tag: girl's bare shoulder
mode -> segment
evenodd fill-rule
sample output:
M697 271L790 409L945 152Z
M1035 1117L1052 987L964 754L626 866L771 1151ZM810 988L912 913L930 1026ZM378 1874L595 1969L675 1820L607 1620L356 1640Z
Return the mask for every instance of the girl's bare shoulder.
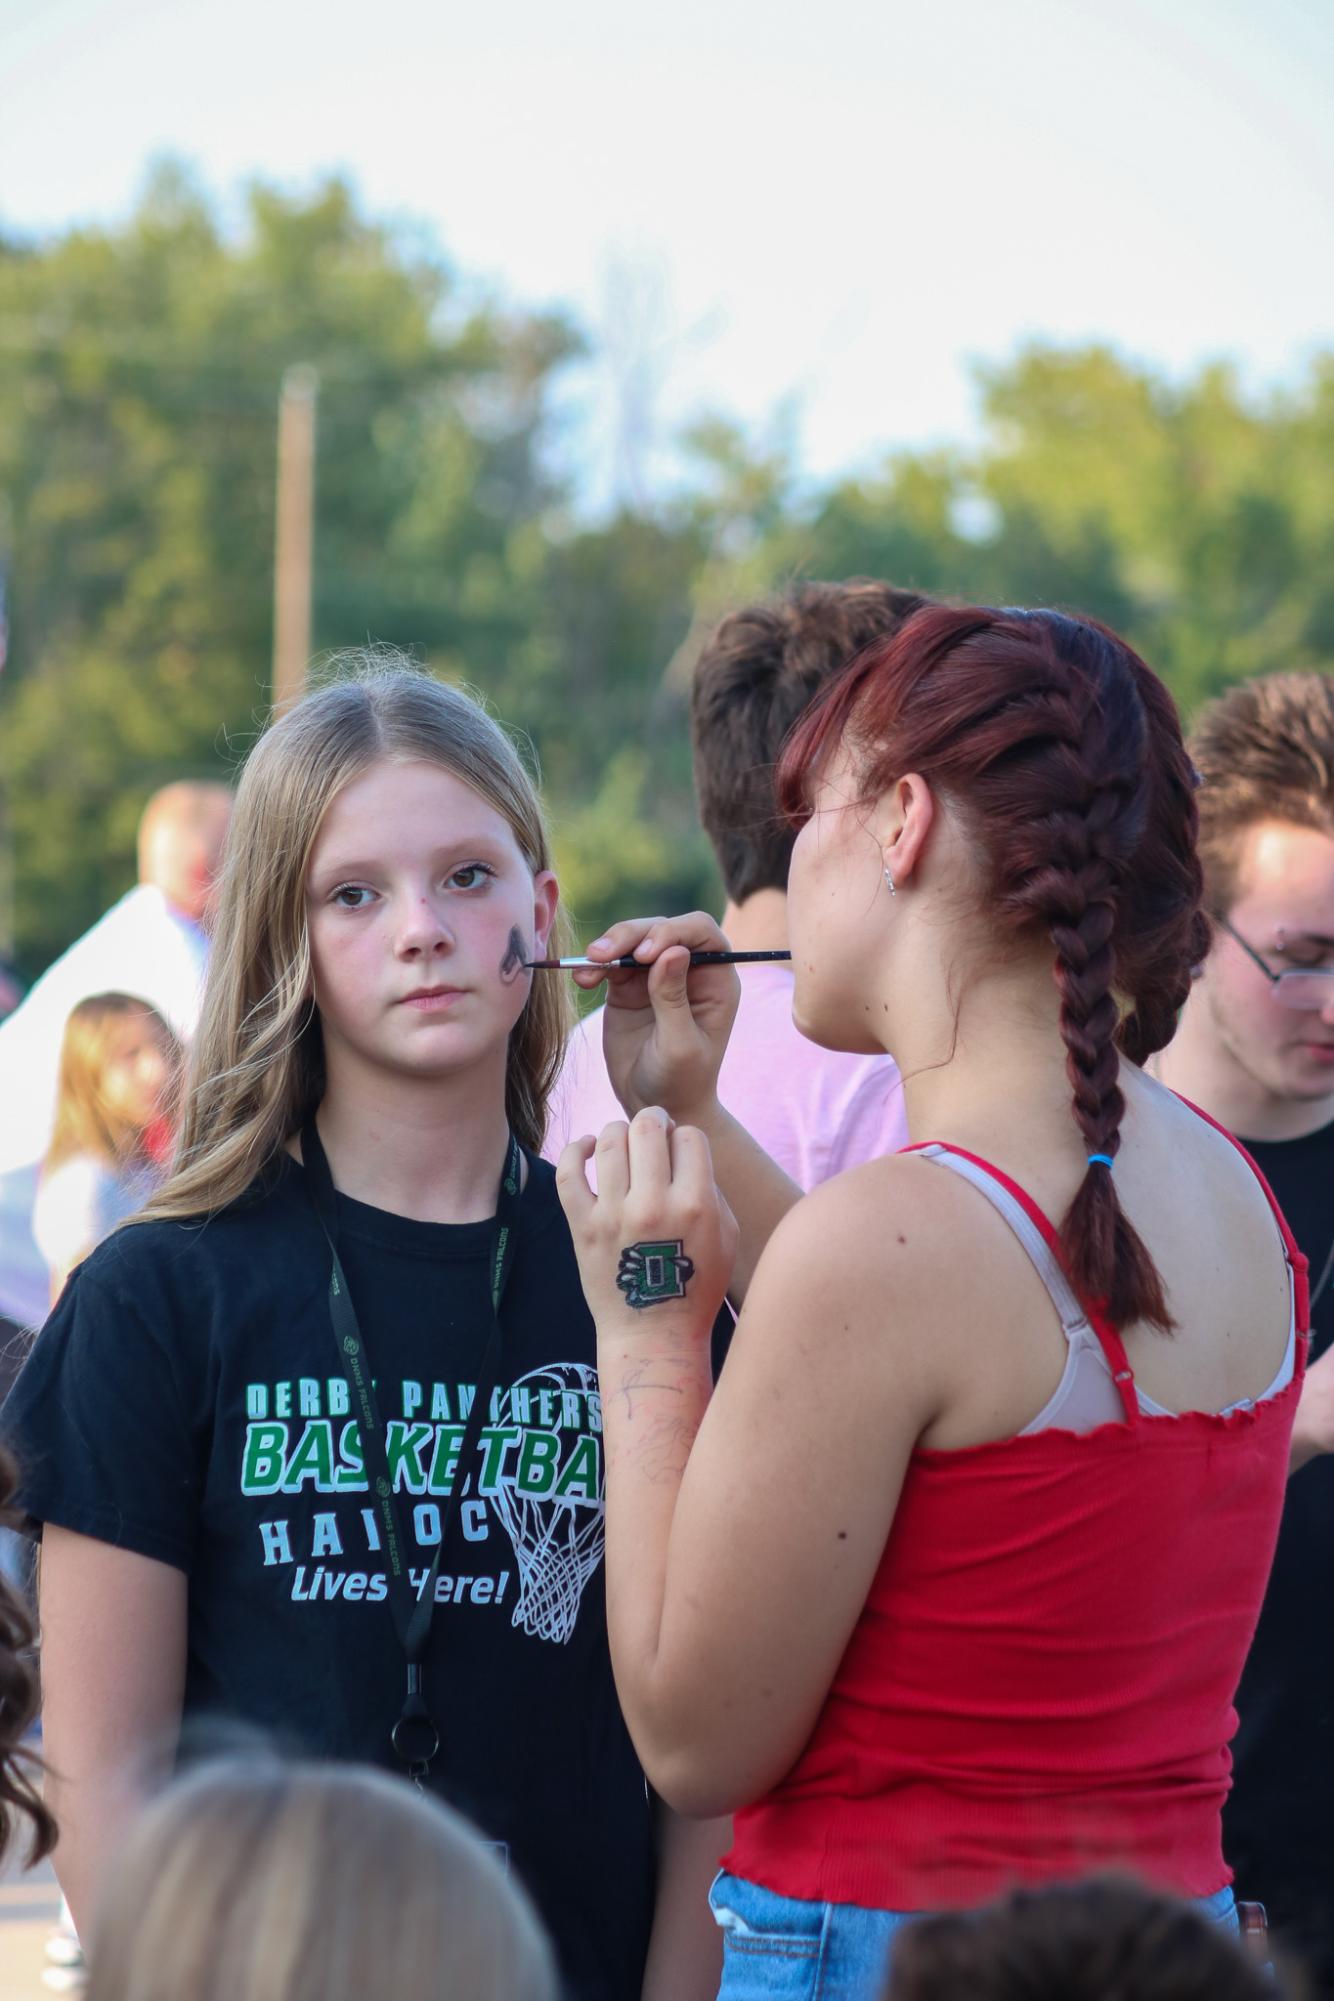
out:
M883 1325L890 1304L908 1314L925 1300L938 1297L960 1268L960 1248L972 1240L979 1223L977 1195L953 1175L942 1173L919 1154L901 1153L859 1165L814 1188L787 1215L771 1240L762 1268L767 1281L818 1288L831 1300L853 1307L874 1300L876 1324Z
M1172 1234L1211 1218L1210 1234L1240 1232L1234 1251L1244 1260L1259 1244L1275 1244L1277 1232L1273 1208L1261 1176L1242 1145L1174 1093L1150 1079L1142 1079L1128 1107L1122 1156L1117 1159L1118 1188L1124 1205L1147 1236Z

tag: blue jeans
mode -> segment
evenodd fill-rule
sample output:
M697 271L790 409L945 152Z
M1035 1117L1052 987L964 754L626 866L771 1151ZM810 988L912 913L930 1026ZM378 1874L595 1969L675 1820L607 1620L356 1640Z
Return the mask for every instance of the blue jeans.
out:
M724 1937L724 1971L718 2001L881 2001L895 1932L924 1913L887 1911L790 1898L722 1871L710 1890L710 1904ZM1221 1926L1236 1931L1238 1922L1232 1889L1228 1888L1195 1903L1199 1912Z

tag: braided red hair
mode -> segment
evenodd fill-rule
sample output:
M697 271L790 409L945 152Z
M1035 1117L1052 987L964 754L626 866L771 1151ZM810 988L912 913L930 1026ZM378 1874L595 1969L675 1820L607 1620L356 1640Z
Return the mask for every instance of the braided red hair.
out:
M1171 697L1143 661L1106 627L1057 612L931 607L914 614L896 636L864 651L797 725L780 761L779 798L790 817L804 815L813 775L840 737L860 760L864 794L876 798L902 773L918 770L964 818L984 859L987 904L1006 930L1044 932L1050 938L1075 1119L1088 1154L1116 1155L1125 1103L1119 1084L1119 1052L1138 1062L1169 1041L1194 967L1207 952L1191 769ZM1114 1176L1097 1167L1088 1170L1060 1229L1074 1283L1120 1327L1141 1319L1167 1330L1172 1325L1159 1272L1118 1202Z

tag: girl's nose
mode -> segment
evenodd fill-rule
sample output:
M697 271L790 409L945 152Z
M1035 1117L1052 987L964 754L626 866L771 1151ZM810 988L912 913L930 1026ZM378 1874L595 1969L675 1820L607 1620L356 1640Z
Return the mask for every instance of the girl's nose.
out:
M399 952L409 955L427 954L453 947L453 934L442 912L430 897L421 894L406 906L398 935Z

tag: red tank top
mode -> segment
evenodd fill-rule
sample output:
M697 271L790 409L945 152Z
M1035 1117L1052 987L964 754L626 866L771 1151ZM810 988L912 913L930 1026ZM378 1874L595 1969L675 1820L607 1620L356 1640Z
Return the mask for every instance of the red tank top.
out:
M1055 1429L955 1451L914 1451L880 1566L811 1738L793 1769L769 1795L738 1815L727 1869L790 1896L896 1911L983 1903L1017 1881L1044 1881L1117 1865L1181 1896L1209 1896L1231 1881L1221 1850L1220 1810L1229 1784L1234 1691L1253 1635L1276 1539L1306 1342L1298 1340L1295 1377L1278 1395L1228 1414L1142 1415L1124 1349L1114 1327L1088 1312L1121 1394L1125 1419L1083 1434ZM1259 1171L1294 1274L1297 1330L1308 1332L1306 1266ZM1020 1202L1055 1251L1057 1232L1021 1189L989 1164L976 1161Z

